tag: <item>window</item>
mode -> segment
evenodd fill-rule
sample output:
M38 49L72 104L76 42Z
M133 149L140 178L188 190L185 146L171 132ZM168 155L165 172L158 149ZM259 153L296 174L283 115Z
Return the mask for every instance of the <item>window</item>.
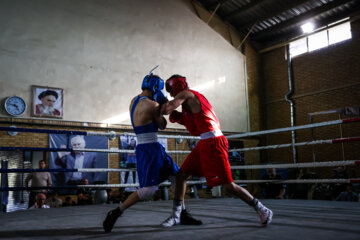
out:
M308 39L308 51L310 52L321 48L326 47L330 44L328 44L327 30L323 31L322 31L309 36Z
M332 44L333 44L353 38L352 37L351 29L350 25L350 21L346 23L342 24L329 29L328 31L329 35L329 45Z
M292 57L295 56L308 52L307 43L307 38L304 38L297 40L291 43L290 44L290 52Z
M302 38L292 42L289 45L290 53L291 57L294 57L304 53L309 52L326 47L333 44L347 40L352 38L350 22L345 22L345 23L329 28L326 30L312 34L307 37Z

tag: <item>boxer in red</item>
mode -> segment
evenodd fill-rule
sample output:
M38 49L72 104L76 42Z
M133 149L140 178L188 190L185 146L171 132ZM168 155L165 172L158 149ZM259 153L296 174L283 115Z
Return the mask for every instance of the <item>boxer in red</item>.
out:
M266 225L270 223L272 219L273 212L262 204L259 200L255 198L245 189L233 182L228 156L228 143L227 138L221 133L220 124L211 105L203 95L189 88L185 77L178 75L172 75L166 82L166 89L174 99L162 105L160 113L165 115L170 114L169 120L184 125L191 135L196 136L200 136L200 141L185 160L176 176L176 187L174 197L173 211L169 218L164 221L162 225L168 227L181 223L180 215L186 187L186 179L191 175L202 177L205 176L208 186L213 187L221 184L227 192L238 197L254 208L259 215L261 224ZM182 112L174 110L182 105Z

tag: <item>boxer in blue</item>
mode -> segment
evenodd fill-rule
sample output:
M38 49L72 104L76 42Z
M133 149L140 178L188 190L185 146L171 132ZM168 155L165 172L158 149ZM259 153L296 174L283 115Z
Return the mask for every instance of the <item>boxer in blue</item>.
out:
M157 189L159 184L165 180L171 175L176 175L179 168L172 159L165 151L164 147L159 143L157 135L158 129L165 129L167 122L165 118L160 113L160 105L168 101L164 89L164 81L159 77L151 73L144 78L142 85L142 90L141 94L132 99L129 109L132 125L138 141L135 151L138 177L139 179L140 189L134 192L126 199L122 205L113 210L109 211L103 223L104 232L111 232L116 221L123 213L127 209L139 201L152 197ZM196 221L184 210L182 213L188 224Z

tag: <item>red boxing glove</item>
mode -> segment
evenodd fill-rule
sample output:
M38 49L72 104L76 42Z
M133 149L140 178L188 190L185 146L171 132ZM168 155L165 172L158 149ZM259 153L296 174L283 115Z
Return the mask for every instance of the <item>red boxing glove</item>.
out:
M171 112L169 116L169 118L170 122L174 123L176 122L183 125L184 123L184 118L183 113L181 113L176 110L175 110Z

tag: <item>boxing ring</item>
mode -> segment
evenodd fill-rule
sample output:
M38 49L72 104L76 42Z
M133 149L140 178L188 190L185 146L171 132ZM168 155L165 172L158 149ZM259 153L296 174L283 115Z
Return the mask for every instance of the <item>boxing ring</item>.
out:
M272 224L266 228L260 227L256 216L250 207L237 198L226 197L209 199L186 199L187 206L193 215L204 221L202 226L176 226L170 229L164 229L159 225L168 215L171 211L172 201L150 201L138 203L129 209L117 222L111 234L103 234L102 222L107 212L116 206L109 204L102 204L49 209L17 211L0 215L0 238L23 239L61 238L74 239L86 238L109 239L216 239L321 239L358 239L360 235L358 224L360 220L360 207L358 202L342 202L314 200L273 200L267 199L261 201L273 210L274 216ZM345 160L341 161L296 163L256 165L232 166L233 169L298 168L309 167L356 166L360 165L360 160ZM345 119L285 128L231 135L227 136L228 139L237 139L274 133L307 129L347 123L359 122L360 118ZM0 131L22 132L94 136L105 136L112 140L122 135L135 136L135 134L126 132L119 134L112 132L101 133L97 132L54 130L24 128L0 127ZM228 151L252 151L321 144L333 144L360 141L360 136L344 138L317 140L316 141L234 149ZM234 180L239 184L250 184L267 182L308 184L309 183L360 183L360 178L348 179L313 179L263 180ZM98 189L128 187L138 187L138 184L93 184L87 185L64 186L35 188L1 186L1 192L43 189L70 189L85 188ZM72 169L13 169L1 168L0 173L4 174L36 172L44 171L51 172L122 172L135 170L122 168ZM46 151L50 152L67 151L73 151L73 148L62 148L12 147L0 146L0 151ZM115 153L134 153L134 150L115 149L79 149L75 151L88 152ZM179 135L159 135L159 138L190 139L199 140L199 137ZM176 151L170 150L168 154L187 154L191 151ZM203 181L188 181L187 185L204 184ZM159 186L170 187L170 182L163 182Z
M202 239L254 239L271 240L275 239L298 240L310 239L325 240L358 240L360 233L359 225L360 219L360 213L359 202L342 202L299 200L263 200L264 204L271 207L274 212L273 222L268 227L261 227L252 209L238 199L232 198L217 198L213 199L187 199L187 207L193 215L203 221L203 225L197 226L191 226L177 225L169 229L160 227L160 223L167 218L172 206L172 201L141 202L128 209L124 215L120 217L111 233L103 233L102 222L107 212L115 207L115 204L78 206L35 210L18 211L0 215L0 239L123 239L149 240L147 239L182 240L189 239L193 240Z

